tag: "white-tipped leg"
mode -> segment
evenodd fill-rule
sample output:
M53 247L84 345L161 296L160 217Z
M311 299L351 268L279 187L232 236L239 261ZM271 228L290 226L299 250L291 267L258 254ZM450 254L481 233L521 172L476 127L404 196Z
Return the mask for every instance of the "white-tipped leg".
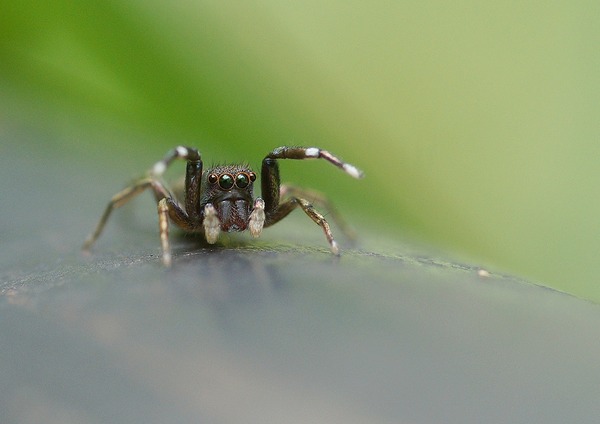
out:
M335 240L331 240L330 243L331 252L335 255L338 256L340 256L340 251L337 243Z
M320 150L318 157L324 158L333 164L341 168L348 174L354 178L358 179L363 178L364 174L360 169L351 164L344 162L329 152L324 150Z
M357 179L363 178L364 174L361 170L357 168L353 165L346 163L345 162L342 166L343 170L351 176Z
M262 231L264 225L265 219L265 211L264 213L265 203L261 198L257 198L254 203L254 208L250 216L248 225L250 232L253 237L259 237Z
M150 169L149 174L154 177L159 177L163 175L172 161L176 159L182 159L190 161L200 161L200 155L197 149L183 146L179 146L169 151L163 159L155 163L153 167Z
M213 205L209 203L204 208L204 217L203 224L205 236L206 241L210 244L214 244L217 240L220 232L220 222L218 218L216 210Z
M267 155L266 159L294 159L298 160L318 158L324 159L328 161L339 168L343 169L346 173L355 178L362 178L364 175L362 171L353 165L345 162L328 151L315 147L293 147L283 146L275 149Z
M168 237L168 233L169 229L168 224L168 218L169 210L166 197L159 201L158 206L159 227L159 231L162 249L162 260L163 264L167 267L171 267L172 259L170 245Z

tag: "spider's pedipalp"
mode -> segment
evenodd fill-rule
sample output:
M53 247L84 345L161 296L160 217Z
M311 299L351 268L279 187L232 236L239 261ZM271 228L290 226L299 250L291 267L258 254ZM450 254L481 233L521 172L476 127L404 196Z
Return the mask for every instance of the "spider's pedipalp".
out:
M257 198L254 203L254 209L250 215L249 224L248 226L251 234L255 238L260 236L265 222L265 214L264 210L265 206L264 202L261 198Z
M210 244L214 244L217 240L220 232L220 222L215 207L210 203L205 205L204 210L204 217L203 224L205 236L206 241Z

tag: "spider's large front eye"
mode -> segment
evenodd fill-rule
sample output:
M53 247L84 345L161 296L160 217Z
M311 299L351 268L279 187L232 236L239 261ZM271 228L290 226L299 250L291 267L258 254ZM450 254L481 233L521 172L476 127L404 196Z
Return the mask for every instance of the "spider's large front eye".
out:
M234 179L232 175L228 174L222 174L219 178L219 185L222 189L227 190L231 189L233 187L234 183Z
M236 175L236 180L235 182L238 188L245 188L248 186L249 182L249 177L246 173L240 173Z

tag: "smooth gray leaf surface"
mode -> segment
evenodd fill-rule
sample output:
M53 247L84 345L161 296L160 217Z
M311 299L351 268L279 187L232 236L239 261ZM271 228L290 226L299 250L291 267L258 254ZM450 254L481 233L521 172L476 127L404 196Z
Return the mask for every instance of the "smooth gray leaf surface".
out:
M319 229L299 212L257 241L238 236L217 247L207 247L188 237L175 238L173 269L161 268L155 211L150 196L114 217L89 258L80 254L79 247L101 212L119 176L100 178L104 169L85 170L81 163L15 154L1 166L3 186L0 279L0 422L5 423L373 423L595 423L600 419L600 336L600 310L597 305L511 277L481 274L476 266L449 263L358 227L362 242L333 258Z

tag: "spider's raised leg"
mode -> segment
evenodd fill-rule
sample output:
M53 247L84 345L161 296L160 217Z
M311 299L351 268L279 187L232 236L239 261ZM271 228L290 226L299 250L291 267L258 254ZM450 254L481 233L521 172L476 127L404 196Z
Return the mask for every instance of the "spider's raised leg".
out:
M184 194L185 194L185 209L190 219L196 221L201 220L201 215L198 208L199 202L201 180L203 165L200 154L197 149L183 146L178 146L168 152L162 160L157 162L150 170L150 175L157 177L162 176L170 164L176 159L180 159L187 160ZM161 200L157 196L157 201Z
M277 159L294 159L299 160L320 158L328 161L355 178L363 178L363 172L354 166L341 160L329 152L315 147L292 147L282 146L273 150L263 159L261 173L261 195L265 202L265 212L268 214L274 214L279 206L280 192L280 182L279 169Z
M360 178L364 175L359 169L352 165L344 162L329 152L315 147L289 147L283 146L273 150L263 159L261 173L261 181L262 197L265 203L265 227L272 225L284 218L299 205L309 217L322 228L334 254L339 254L339 249L334 239L329 226L323 215L316 211L309 201L301 197L293 197L280 204L281 191L278 159L294 159L299 160L320 158L328 161L355 178Z

